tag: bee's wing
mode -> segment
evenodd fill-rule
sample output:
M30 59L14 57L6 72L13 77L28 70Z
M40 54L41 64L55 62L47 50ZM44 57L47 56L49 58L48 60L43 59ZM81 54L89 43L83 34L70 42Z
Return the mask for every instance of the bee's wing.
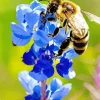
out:
M88 30L89 26L88 28L88 25L85 20L81 12L78 12L75 16L69 17L68 18L67 14L65 14L67 19L68 19L68 22L71 27L71 28L74 32L75 33L80 34L78 35L82 35L82 34L81 30L84 29L84 30Z
M71 16L69 17L65 12L66 19L67 17L68 22L71 27L72 30L77 31L75 32L82 34L80 33L81 29L85 29L88 30L89 29L88 25L85 20L81 12L79 12L81 11L77 12L77 14L73 16Z
M79 29L88 29L88 25L85 20L81 12L78 12L74 17L73 19L76 27Z
M99 17L95 15L90 13L91 12L83 11L84 10L80 11L85 14L90 20L91 21L93 21L99 24L100 24L100 17Z

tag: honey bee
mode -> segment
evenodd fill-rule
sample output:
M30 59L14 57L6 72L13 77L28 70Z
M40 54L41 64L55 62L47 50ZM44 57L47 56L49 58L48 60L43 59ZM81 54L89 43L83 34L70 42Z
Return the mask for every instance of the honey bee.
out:
M94 21L99 24L100 24L100 17L98 17L95 15L83 10L81 10L79 6L74 3L70 1L60 1L59 5L57 6L55 11L56 17L62 24L63 21L63 25L62 27L58 27L55 29L53 34L50 34L48 35L54 37L55 36L59 33L59 29L63 27L65 27L65 34L66 32L68 27L70 27L70 36L68 37L61 43L60 48L58 51L58 54L55 54L55 56L59 56L63 54L62 53L69 47L71 41L73 43L73 47L76 53L80 55L83 54L83 53L86 49L88 45L89 34L88 29L89 29L88 25L85 20L82 14L83 13L92 21ZM57 0L52 0L51 2L51 6L53 2L53 6L56 1L57 3Z

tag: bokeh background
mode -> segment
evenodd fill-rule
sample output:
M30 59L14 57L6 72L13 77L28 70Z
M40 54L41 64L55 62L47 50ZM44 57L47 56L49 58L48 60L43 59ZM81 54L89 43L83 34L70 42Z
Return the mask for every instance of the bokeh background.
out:
M30 43L27 45L23 47L14 47L12 46L11 33L10 24L12 21L17 22L16 17L16 6L20 4L24 4L32 2L32 0L0 0L0 100L24 100L25 92L26 92L25 90L19 82L18 79L18 73L23 70L31 70L32 68L33 67L29 67L23 64L21 60L21 57L25 51L27 51L32 43ZM90 36L88 48L85 53L81 56L76 58L75 57L73 62L74 62L73 66L76 73L77 74L75 78L71 80L67 80L62 78L56 73L55 74L53 77L57 77L61 79L65 85L66 82L67 83L72 83L73 85L73 87L70 93L69 94L64 100L92 100L92 99L88 90L84 87L83 83L86 82L90 82L88 83L94 84L93 76L97 65L97 59L100 54L100 25L97 24L93 22L90 22L86 16L83 17L85 17L90 28L89 30L90 32ZM100 0L71 0L79 5L80 5L81 9L83 9L90 12L95 14L98 16L100 16ZM47 3L47 1L45 0L46 1L42 1L42 3ZM51 77L48 82L52 79Z

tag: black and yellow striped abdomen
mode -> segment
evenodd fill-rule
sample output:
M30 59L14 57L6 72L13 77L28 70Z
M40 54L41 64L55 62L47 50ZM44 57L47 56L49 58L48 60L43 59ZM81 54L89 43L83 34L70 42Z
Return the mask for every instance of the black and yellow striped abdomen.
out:
M76 53L80 55L84 53L83 52L87 49L89 36L88 31L85 36L82 38L78 38L80 37L75 36L75 34L71 36L71 38L73 42L73 46Z

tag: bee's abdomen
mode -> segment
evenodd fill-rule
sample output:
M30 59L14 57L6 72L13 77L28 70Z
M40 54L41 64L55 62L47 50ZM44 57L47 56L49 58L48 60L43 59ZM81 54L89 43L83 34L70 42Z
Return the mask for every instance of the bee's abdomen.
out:
M74 42L73 45L78 48L82 48L88 44L88 41L80 43L78 43Z
M73 42L74 49L76 53L80 55L85 51L87 47L88 41L87 41L83 43L77 43Z
M85 50L78 50L74 49L76 53L80 55L84 53Z
M75 41L73 41L73 46L76 53L80 55L83 54L86 49L88 44L88 39L89 37L88 32L82 39ZM74 40L74 37L73 38Z

